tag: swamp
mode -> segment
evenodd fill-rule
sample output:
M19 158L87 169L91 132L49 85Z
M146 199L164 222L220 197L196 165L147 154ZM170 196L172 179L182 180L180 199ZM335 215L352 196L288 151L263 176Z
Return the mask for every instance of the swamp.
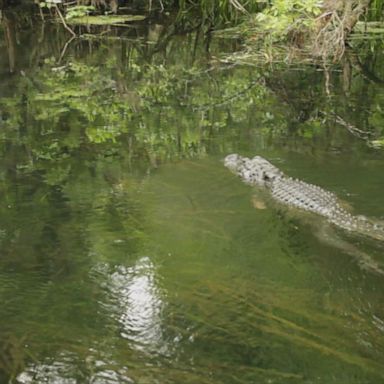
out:
M353 0L323 1L166 0L0 1L0 11L0 384L121 384L377 384L384 381L384 241L339 228L317 214L278 204L267 192L243 182L224 166L224 158L233 152L251 158L259 154L286 174L334 193L347 211L384 223L384 1Z

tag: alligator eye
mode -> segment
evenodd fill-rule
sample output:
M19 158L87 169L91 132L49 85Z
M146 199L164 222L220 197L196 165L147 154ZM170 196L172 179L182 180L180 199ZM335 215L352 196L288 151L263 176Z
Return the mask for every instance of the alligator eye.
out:
M269 181L270 179L271 178L267 175L269 174L263 173L263 175L262 179L266 181Z

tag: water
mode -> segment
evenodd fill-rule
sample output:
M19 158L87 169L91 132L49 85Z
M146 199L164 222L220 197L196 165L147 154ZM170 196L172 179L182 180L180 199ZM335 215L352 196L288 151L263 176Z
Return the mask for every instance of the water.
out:
M60 26L34 24L32 29L18 25L13 14L6 14L3 20L2 48L14 37L13 56L1 55L0 211L0 383L377 383L383 380L384 343L383 276L361 267L358 258L349 251L352 246L384 265L382 244L328 228L319 219L281 208L243 183L224 168L222 160L227 153L261 154L290 175L332 190L358 213L383 218L384 152L372 143L382 137L384 93L380 84L368 81L354 66L350 85L345 76L347 62L333 69L327 86L323 69L309 66L230 67L211 62L202 41L194 51L195 33L145 44L154 28L142 24L122 35L127 40L73 41L64 52L66 39ZM359 59L377 76L384 75L380 53L373 60L368 53ZM225 41L213 40L209 52L216 57L235 48ZM373 134L364 138L352 126ZM337 115L351 126L337 122ZM380 52L375 44L370 52Z

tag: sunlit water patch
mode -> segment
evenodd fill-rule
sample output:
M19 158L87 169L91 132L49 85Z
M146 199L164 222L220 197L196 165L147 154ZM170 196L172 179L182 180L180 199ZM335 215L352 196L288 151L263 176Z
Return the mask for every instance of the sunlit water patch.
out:
M97 267L99 274L101 269L105 274L108 270L109 275L104 276L107 280L101 285L106 292L106 303L100 303L104 306L112 318L119 324L121 337L128 340L132 346L144 352L156 352L162 354L167 354L167 346L163 338L162 325L162 312L166 303L164 301L166 298L158 285L156 273L156 267L148 257L141 257L132 267L127 267L122 265L111 268L104 266Z

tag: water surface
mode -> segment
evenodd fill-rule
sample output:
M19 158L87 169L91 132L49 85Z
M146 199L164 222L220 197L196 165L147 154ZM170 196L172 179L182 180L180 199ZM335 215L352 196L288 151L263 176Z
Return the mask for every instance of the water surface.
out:
M383 380L384 343L383 276L361 266L357 257L350 252L351 245L384 266L383 244L334 230L317 218L287 210L242 183L223 166L222 159L233 151L249 156L260 154L289 174L334 192L358 213L383 219L384 151L374 143L382 138L384 95L382 85L368 80L355 66L349 82L345 75L347 62L331 70L329 85L322 68L311 66L226 66L212 59L235 48L231 43L213 39L209 47L194 33L153 39L153 27L141 23L113 40L74 40L63 53L67 40L59 26L20 27L11 13L5 15L1 45L5 48L14 35L14 50L1 57L0 184L0 300L0 381L15 383L349 383L377 383ZM368 55L359 58L378 76L384 76L380 53L373 59ZM255 198L266 198L265 209L255 209ZM375 44L370 52L381 52ZM369 133L363 135L350 126Z

